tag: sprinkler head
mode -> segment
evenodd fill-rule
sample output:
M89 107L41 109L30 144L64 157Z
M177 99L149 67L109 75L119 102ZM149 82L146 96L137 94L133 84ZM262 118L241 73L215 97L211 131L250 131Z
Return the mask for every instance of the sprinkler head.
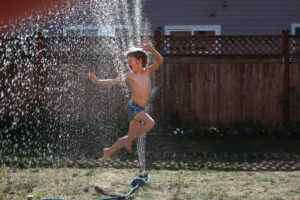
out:
M133 186L134 187L138 185L141 186L147 186L148 184L146 180L142 178L136 178L132 181L131 186Z
M28 195L26 196L27 200L33 200L34 196L32 195Z
M150 179L148 178L148 174L145 172L143 172L139 177L134 179L131 184L134 188L136 185L142 186L146 186L150 183Z
M140 178L148 179L148 174L145 170L139 177Z

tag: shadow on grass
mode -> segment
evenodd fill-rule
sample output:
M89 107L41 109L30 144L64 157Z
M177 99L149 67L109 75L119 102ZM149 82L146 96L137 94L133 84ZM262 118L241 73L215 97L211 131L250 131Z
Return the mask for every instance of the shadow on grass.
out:
M147 136L146 153L146 169L189 170L199 170L204 169L230 171L295 171L300 170L300 158L299 139L291 138L273 138L269 137L253 138L248 137L242 138L216 138L192 137L151 136ZM82 149L81 152L83 156L81 157L77 155L76 158L71 156L65 157L48 158L4 156L0 159L0 165L12 166L21 168L40 167L59 167L93 168L97 167L99 151L91 150L100 148L91 147L91 149ZM137 153L129 154L121 150L105 163L103 167L122 168L138 168L139 165Z
M210 169L215 170L240 171L295 171L300 170L300 151L298 147L300 140L293 138L251 137L237 138L216 138L194 137L182 137L160 136L147 136L147 148L146 155L147 169L190 170ZM123 168L130 168L138 166L137 156L123 154L117 158L112 159L105 164L106 167Z
M121 195L111 194L104 191L104 190L97 186L94 187L96 193L99 194L106 196L113 197L117 197Z

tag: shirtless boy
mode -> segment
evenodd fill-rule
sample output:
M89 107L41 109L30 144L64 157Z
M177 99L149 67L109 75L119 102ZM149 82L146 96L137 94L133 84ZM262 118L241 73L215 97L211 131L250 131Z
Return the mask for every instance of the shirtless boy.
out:
M103 156L99 163L101 165L114 153L122 147L124 146L128 152L132 153L132 143L135 138L148 131L154 127L154 121L149 114L145 112L145 108L148 102L150 96L151 90L151 73L158 69L163 62L163 59L159 52L147 42L143 42L141 46L142 50L132 51L127 54L128 64L132 71L120 77L113 79L98 79L94 73L89 73L88 76L93 83L102 85L107 86L119 84L127 80L129 80L132 89L133 95L132 99L129 102L126 107L126 108L130 121L128 134L117 141L109 148L103 148ZM147 66L147 54L143 51L148 51L152 53L156 60L154 64Z

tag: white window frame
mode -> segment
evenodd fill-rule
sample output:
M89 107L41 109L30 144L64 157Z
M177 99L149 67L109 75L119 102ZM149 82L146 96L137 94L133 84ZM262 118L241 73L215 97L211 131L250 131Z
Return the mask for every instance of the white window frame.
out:
M115 36L116 34L115 30L117 29L115 28L127 28L129 32L129 35L133 35L133 27L129 25L111 25L99 26L91 25L89 26L78 25L74 26L64 26L63 29L63 36L66 37L67 37L67 30L73 29L76 30L80 30L80 36L86 36L84 35L83 34L83 30L88 29L98 29L97 37L98 36Z
M300 23L295 23L291 24L291 34L294 35L296 34L296 28L300 28Z
M164 27L165 36L166 35L170 35L170 32L173 31L191 31L193 36L195 31L215 31L216 36L217 35L221 35L221 25L168 25Z
M128 29L130 37L131 36L133 35L133 26L131 25L116 25L114 26L113 27L114 31L114 35L115 33L116 28L124 28Z

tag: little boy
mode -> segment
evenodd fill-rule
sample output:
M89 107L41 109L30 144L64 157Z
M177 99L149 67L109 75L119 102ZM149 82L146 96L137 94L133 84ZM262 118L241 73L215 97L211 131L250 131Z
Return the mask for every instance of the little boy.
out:
M151 91L151 82L150 78L152 73L153 72L160 67L163 62L162 56L147 42L143 42L141 46L142 50L132 51L127 54L128 64L132 71L126 74L121 77L114 79L98 79L94 73L89 73L88 76L93 83L102 85L107 86L119 84L124 81L129 80L133 92L133 96L127 105L126 108L130 121L129 128L127 135L121 138L114 144L109 148L103 148L103 156L98 165L102 165L104 161L108 159L111 155L119 149L124 146L128 152L132 153L132 142L135 138L148 131L154 127L154 121L149 114L145 112L145 108L149 99ZM147 67L147 56L144 51L149 51L153 54L156 60L155 63Z

